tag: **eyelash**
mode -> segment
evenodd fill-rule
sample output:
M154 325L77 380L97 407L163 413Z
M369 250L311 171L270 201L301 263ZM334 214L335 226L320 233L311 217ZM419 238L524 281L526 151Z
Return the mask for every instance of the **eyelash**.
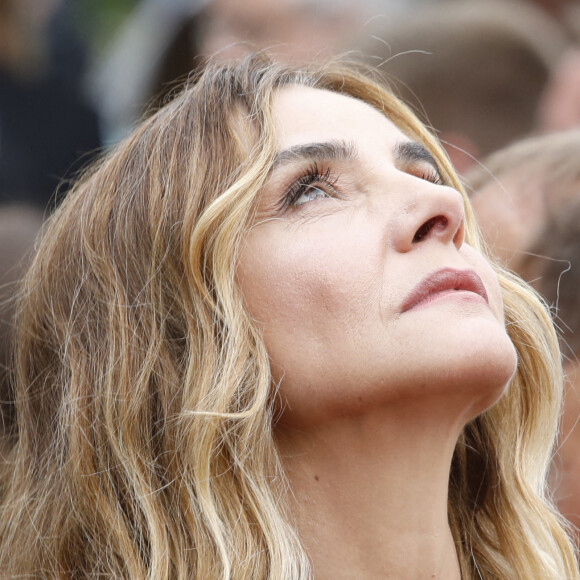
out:
M330 167L324 172L321 171L317 163L315 163L307 169L305 173L298 178L290 187L284 197L283 204L284 208L290 207L295 205L297 200L315 184L322 184L321 190L329 194L336 193L334 186L339 178L331 172Z
M420 171L415 175L421 179L432 183L436 185L446 185L442 177L436 169L432 168L428 168L430 169Z
M337 193L334 187L339 177L332 173L330 167L323 173L316 162L306 170L307 171L292 184L284 197L283 204L283 208L287 208L295 205L297 200L312 187L316 183L325 185L321 190L330 189L330 193ZM445 183L438 171L433 168L429 168L418 172L414 176L437 185L444 185Z

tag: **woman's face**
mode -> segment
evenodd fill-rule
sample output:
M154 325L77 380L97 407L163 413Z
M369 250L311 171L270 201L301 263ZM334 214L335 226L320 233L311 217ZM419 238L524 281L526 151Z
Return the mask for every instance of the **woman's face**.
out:
M391 121L363 101L323 90L296 86L279 89L273 101L279 152L260 199L258 213L238 263L237 276L247 308L261 328L285 405L282 420L302 425L360 412L372 406L402 402L426 404L442 394L472 417L497 399L515 370L515 351L504 329L502 301L497 279L484 258L464 242L464 201L457 191L442 184L434 160L422 146L409 140Z

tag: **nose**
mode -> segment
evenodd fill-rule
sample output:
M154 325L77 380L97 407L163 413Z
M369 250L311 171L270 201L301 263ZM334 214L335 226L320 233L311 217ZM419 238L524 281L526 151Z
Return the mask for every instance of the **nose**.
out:
M435 240L442 243L452 243L459 249L463 244L465 232L464 221L465 213L463 196L456 190L446 186L427 184L421 184L416 190L414 194L402 200L400 210L393 215L388 234L391 247L400 252L409 252L419 245Z

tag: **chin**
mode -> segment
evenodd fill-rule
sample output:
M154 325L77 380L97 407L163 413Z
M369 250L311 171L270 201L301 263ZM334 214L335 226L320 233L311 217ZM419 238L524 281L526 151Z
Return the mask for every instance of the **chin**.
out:
M517 368L516 351L501 322L490 316L483 318L479 316L440 326L436 331L416 333L416 326L404 333L391 336L387 342L367 341L360 348L338 349L334 355L305 363L301 358L293 364L285 366L285 372L274 372L282 378L279 395L285 409L283 422L323 423L328 420L348 416L362 416L369 412L403 406L430 411L436 408L466 422L496 403L505 392ZM352 351L358 353L353 361Z
M455 357L455 377L457 387L465 390L472 403L472 414L475 416L493 406L505 393L517 369L517 353L507 333L490 332L487 336L483 331L475 338L461 343L462 358ZM453 365L453 360L448 362Z

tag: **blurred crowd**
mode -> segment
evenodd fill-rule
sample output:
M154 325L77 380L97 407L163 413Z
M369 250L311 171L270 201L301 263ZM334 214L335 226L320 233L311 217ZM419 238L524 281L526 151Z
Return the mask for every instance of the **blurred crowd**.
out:
M580 0L243 0L137 0L110 43L96 51L71 0L0 0L0 392L5 430L9 431L13 421L9 383L9 341L16 283L33 251L35 238L44 220L66 194L67 184L93 157L122 138L137 121L165 102L210 59L228 59L254 50L266 50L273 58L297 63L341 56L373 66L441 140L469 190L487 243L505 267L519 274L545 297L560 328L568 386L560 443L553 466L553 491L561 510L574 525L580 526L580 428L576 428L580 414L580 263Z

